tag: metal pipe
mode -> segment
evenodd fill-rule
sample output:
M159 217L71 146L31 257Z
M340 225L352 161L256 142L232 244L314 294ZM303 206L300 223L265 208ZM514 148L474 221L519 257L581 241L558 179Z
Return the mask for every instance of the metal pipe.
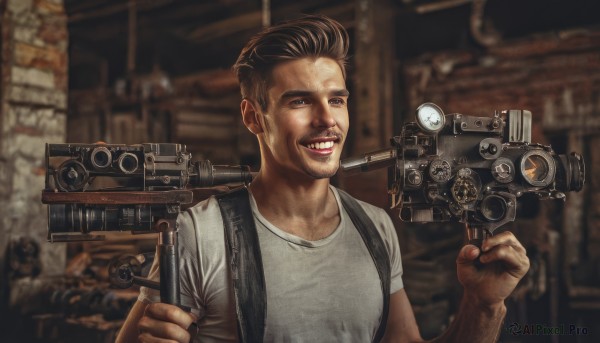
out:
M160 292L161 302L176 305L180 305L179 278L179 262L177 248L177 231L166 230L159 233L159 252L160 274Z
M128 38L127 61L127 71L131 76L135 71L135 67L137 39L137 11L136 0L129 0L128 23Z
M265 27L269 27L271 24L271 15L270 0L262 0L262 26Z

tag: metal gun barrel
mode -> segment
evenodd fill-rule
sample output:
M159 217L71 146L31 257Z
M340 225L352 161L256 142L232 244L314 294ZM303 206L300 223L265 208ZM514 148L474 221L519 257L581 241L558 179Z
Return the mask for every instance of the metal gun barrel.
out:
M348 158L341 161L340 166L341 171L346 174L351 174L357 172L365 172L371 170L392 166L395 162L397 154L396 149L385 149L367 153L362 156Z
M252 174L248 166L238 166L214 165L209 161L207 160L196 162L194 166L196 173L191 177L190 184L196 187L209 187L231 183L241 183L248 184L252 179Z

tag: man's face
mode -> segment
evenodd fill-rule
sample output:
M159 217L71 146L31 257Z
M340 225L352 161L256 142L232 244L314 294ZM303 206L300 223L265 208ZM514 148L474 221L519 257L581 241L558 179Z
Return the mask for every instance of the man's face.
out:
M260 135L263 160L271 170L293 177L308 176L312 178L327 178L333 176L337 171L342 148L348 129L349 120L347 107L348 93L340 66L331 58L304 58L279 64L272 70L270 86L267 93L268 107L262 119L263 131Z

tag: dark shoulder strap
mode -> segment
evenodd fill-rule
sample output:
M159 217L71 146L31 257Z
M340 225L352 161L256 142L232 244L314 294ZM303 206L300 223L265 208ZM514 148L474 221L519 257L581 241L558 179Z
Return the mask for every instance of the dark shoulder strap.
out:
M241 342L250 343L259 343L263 341L266 316L266 289L261 255L257 232L251 208L247 189L244 187L229 193L217 196L225 229L225 235L229 250L237 317L238 329L238 334Z
M372 257L377 269L380 278L383 295L383 311L380 324L373 341L377 343L381 341L385 333L389 309L391 274L391 267L388 253L383 240L373 223L359 203L347 193L338 189L341 201L345 209L361 236Z

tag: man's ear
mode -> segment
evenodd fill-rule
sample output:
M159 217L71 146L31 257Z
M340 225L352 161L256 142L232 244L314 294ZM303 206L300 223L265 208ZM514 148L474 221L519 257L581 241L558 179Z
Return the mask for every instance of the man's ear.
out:
M261 122L260 117L259 119L260 113L256 109L255 104L251 101L247 99L243 99L240 105L243 122L250 132L256 135L264 131Z

